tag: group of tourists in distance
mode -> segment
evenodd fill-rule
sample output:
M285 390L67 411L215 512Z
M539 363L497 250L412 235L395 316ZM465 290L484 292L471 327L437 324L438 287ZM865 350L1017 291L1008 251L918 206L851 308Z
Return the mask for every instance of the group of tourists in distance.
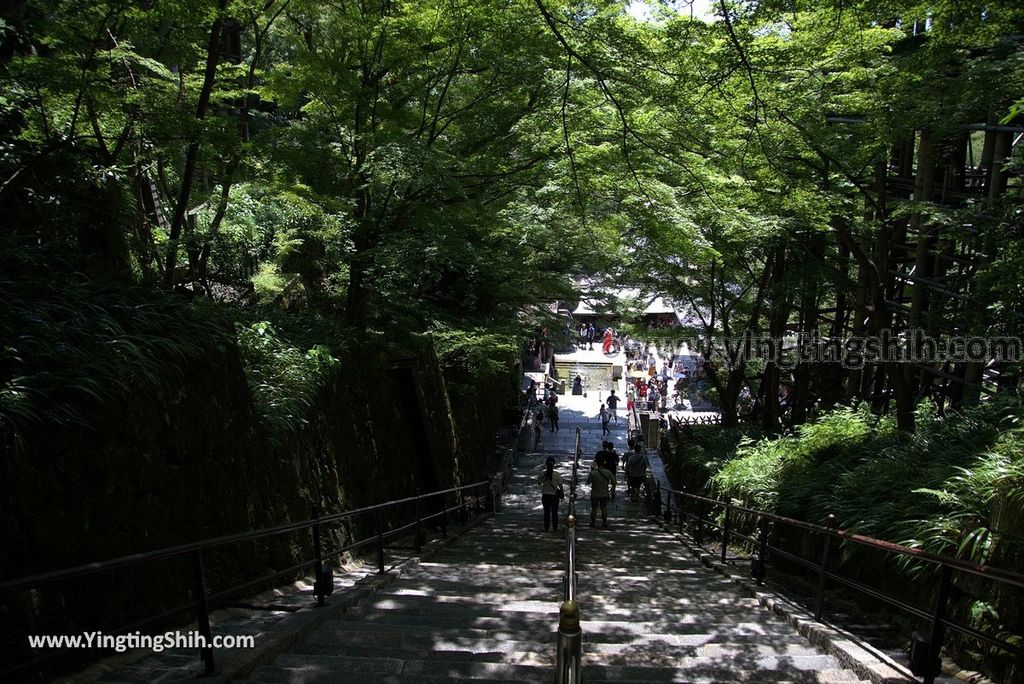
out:
M640 438L630 438L627 452L620 456L616 451L612 442L604 441L601 449L594 456L586 482L590 485L590 526L594 528L600 510L602 528L608 528L608 502L614 499L618 482L617 475L620 464L624 472L628 496L632 502L638 502L641 487L645 479L649 463ZM544 515L544 531L558 530L558 515L559 503L565 496L561 473L556 468L556 458L550 455L546 460L544 471L538 477Z

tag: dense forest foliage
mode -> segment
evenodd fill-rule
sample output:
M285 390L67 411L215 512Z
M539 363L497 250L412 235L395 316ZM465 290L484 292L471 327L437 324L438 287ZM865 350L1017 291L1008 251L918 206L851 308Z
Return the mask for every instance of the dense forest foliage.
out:
M1017 335L1021 328L1019 140L1022 10L1016 2L715 2L711 17L692 18L685 3L650 3L641 21L625 2L348 2L178 0L169 2L13 3L3 12L0 60L0 179L5 269L60 283L57 272L167 289L240 307L303 310L357 336L364 330L434 331L456 347L515 342L534 303L572 297L572 275L601 275L611 282L643 284L693 306L709 353L719 337L817 331L835 336L918 329L932 335ZM894 405L901 430L913 430L916 402L930 396L943 411L1018 384L1017 366L945 361L920 367L890 362L852 370L806 364L789 373L774 363L720 367L710 375L729 425L735 422L736 398L746 384L759 392L765 427L804 422L808 408L868 399L878 413ZM4 383L4 413L26 419L31 388L21 386L17 336L7 330L14 365ZM792 386L792 412L785 419L777 398L780 383ZM3 279L10 303L22 283Z
M300 427L322 381L344 360L340 340L391 341L430 332L451 383L500 368L538 328L562 325L539 304L575 298L574 279L641 287L686 305L698 323L690 332L707 358L720 358L722 339L816 333L831 340L894 333L903 349L911 338L1020 338L1024 333L1024 155L1024 6L1017 0L714 0L707 16L694 16L686 1L562 0L99 0L92 2L17 0L0 9L0 417L5 467L26 455L22 432L50 425L88 425L94 405L114 402L125 385L161 397L223 335L236 342L255 406L280 441ZM1022 494L1018 360L934 358L917 363L797 364L761 359L707 365L726 430L682 436L673 466L685 484L797 516L836 512L850 528L984 561L1020 562L1019 546L999 544L1000 534L1021 536L1019 516L992 521L994 503L1018 512ZM758 413L742 426L737 407L742 392L757 397Z

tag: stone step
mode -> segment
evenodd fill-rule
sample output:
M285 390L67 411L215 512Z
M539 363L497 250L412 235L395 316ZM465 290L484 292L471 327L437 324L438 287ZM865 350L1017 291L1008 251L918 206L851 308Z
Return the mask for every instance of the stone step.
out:
M365 658L345 656L305 654L297 655L278 655L271 668L259 668L249 681L256 682L300 682L307 684L326 682L354 681L363 682L368 680L363 677L379 675L400 675L408 681L423 681L429 678L445 678L449 681L471 679L492 681L496 680L521 681L548 681L552 678L553 663L542 665L523 665L477 661L434 659L403 660L395 658Z
M590 598L581 592L578 597L584 615L599 615L605 618L629 617L635 621L646 621L664 619L686 623L702 621L709 624L737 620L759 608L758 600L739 597L710 597L704 602L668 596L644 596L642 600L620 601L618 596L602 595ZM499 616L511 613L537 616L556 612L561 599L561 588L547 590L545 595L527 598L520 594L488 594L489 600L483 600L480 596L460 595L376 594L361 601L358 608L364 611L384 610L405 612L417 615L432 614L472 616Z
M391 657L405 660L422 658L425 652L436 658L511 662L517 664L543 664L549 662L555 642L554 634L547 634L545 640L518 640L477 635L467 636L455 630L445 633L412 633L396 630L384 637L384 633L330 628L320 631L292 649L290 653L357 656L368 658ZM713 635L696 635L689 639L675 635L652 635L640 641L601 643L586 639L584 645L585 661L590 664L679 666L682 662L694 667L711 662L777 662L790 663L797 669L833 669L839 666L834 659L819 654L813 647L795 640L775 641L771 643L715 643Z
M269 665L255 670L250 681L260 684L279 682L439 682L468 681L550 682L553 677L558 609L562 591L564 532L544 534L536 478L543 456L522 460L502 511L388 585L324 624ZM643 520L642 506L626 503L621 495L612 505L611 529L577 527L584 682L790 682L827 684L859 681L854 675L800 637L790 625L760 608L757 600L737 595L731 580L707 571L679 544L675 536ZM576 508L582 524L589 520L590 503L582 499Z
M387 609L400 609L407 606L418 609L467 609L508 611L513 610L546 612L557 607L563 597L560 583L555 585L510 591L430 591L430 584L418 584L408 590L401 585L368 597L360 602L360 606L375 606ZM760 604L756 598L730 596L708 591L687 591L685 596L669 596L670 589L663 586L655 593L600 593L593 595L583 591L578 592L578 600L582 605L600 609L601 615L611 615L610 610L623 610L642 619L664 616L684 618L689 614L707 615L710 621L716 617L741 617L757 610Z
M585 654L583 672L585 681L672 681L679 676L695 679L717 679L723 681L752 681L857 682L857 678L847 671L832 666L835 660L827 656L757 657L741 660L705 657L684 657L672 663L660 663L623 665L592 662ZM530 680L536 676L547 679L551 678L554 655L553 646L548 653L536 656L536 664L499 663L486 660L463 659L450 652L438 658L367 657L306 652L286 654L276 657L272 668L302 672L301 681L307 682L306 675L331 672L335 675L392 675L433 677L442 676L458 679L520 678ZM257 675L254 681L264 681Z
M349 682L361 684L444 684L459 680L442 675L437 676L382 674L360 673L358 678L340 678L337 672L303 668L287 668L270 666L257 669L247 681L253 684L336 684ZM513 678L507 679L491 677L485 679L493 684L522 684L522 682L550 682L551 676L532 679Z
M471 648L454 648L444 643L415 648L383 645L379 642L371 645L354 645L346 642L332 643L309 640L290 650L294 655L343 655L349 657L398 659L408 661L427 659L441 661L485 662L535 666L550 668L554 654L554 639L549 645L530 642L508 642L500 640L479 641ZM523 646L518 650L509 649L508 643Z
M511 585L498 580L475 589L458 580L427 580L402 582L377 593L375 597L418 597L422 599L433 598L439 602L490 605L510 599L557 602L561 600L561 572L540 580L535 577L524 578L528 583ZM720 593L689 583L660 588L654 595L648 588L638 588L609 595L602 590L578 591L579 600L591 606L624 605L647 609L656 608L684 610L705 609L710 606L752 609L758 605L755 600L740 597L723 598ZM581 585L587 577L581 573Z
M632 684L644 684L648 682L767 682L781 684L790 682L804 684L846 684L860 681L850 672L840 669L816 670L802 670L788 667L776 668L758 668L749 663L736 663L722 662L707 665L679 664L671 666L592 665L585 661L582 668L582 682L628 682Z
M300 683L305 684L332 684L352 681L361 684L391 684L475 681L515 684L526 682L550 682L553 676L553 666L532 666L470 661L371 659L347 658L343 656L299 656L294 660L257 669L248 680L254 684ZM842 670L827 670L818 672L765 670L741 671L727 665L697 669L686 669L677 667L595 666L583 665L582 681L625 682L636 684L675 682L708 683L713 682L771 682L775 684L866 684ZM373 664L382 662L400 671L376 671Z
M545 585L505 587L498 583L476 590L445 581L436 585L429 582L402 582L361 601L361 606L380 605L389 608L399 608L404 605L449 607L470 606L484 607L526 602L557 609L562 597L561 577ZM632 615L642 611L650 612L652 616L663 615L683 616L692 612L714 616L740 616L758 609L759 605L757 598L723 595L719 592L682 585L667 587L663 585L653 592L638 590L615 593L578 591L578 600L582 605L600 609L603 615L611 614L606 610L627 609Z
M499 615L447 613L442 611L423 611L419 614L411 614L401 611L379 610L365 610L357 607L349 610L335 622L353 624L425 627L437 630L457 630L461 628L524 635L519 638L537 638L536 634L553 633L557 623L557 607L553 607L550 613L522 613L510 612ZM668 635L723 634L722 642L741 637L755 637L769 643L779 636L792 634L792 628L783 623L744 622L710 624L698 615L690 615L683 619L672 617L654 621L612 620L581 620L582 628L588 640L594 642L611 642L642 638L652 635Z
M661 625L661 632L652 623L633 623L602 621L583 621L584 638L589 647L598 646L612 648L614 644L661 643L678 646L702 646L716 644L746 647L768 644L774 647L788 649L790 645L808 645L806 640L792 630L758 630L745 626L738 630L733 630L724 625L709 629L707 625ZM480 639L526 640L553 644L557 622L540 623L494 620L470 625L457 619L446 625L421 617L403 621L400 616L390 615L370 621L359 619L343 619L331 620L318 628L316 635L336 634L340 637L354 633L380 634L382 639L401 638L404 634L413 637L432 636L449 641L463 638Z
M336 634L344 636L355 632L377 635L384 642L406 636L416 637L423 636L447 640L459 638L490 639L509 641L525 640L541 643L555 643L556 626L554 622L546 624L538 623L508 626L499 624L474 626L464 624L441 626L420 620L424 624L409 624L409 622L381 620L371 622L358 620L357 621L333 620L318 628L317 635L325 635Z
M432 615L470 617L501 617L511 614L522 619L544 619L550 615L557 615L558 607L555 595L547 600L521 600L509 595L505 601L490 603L481 603L465 597L374 596L360 602L358 606L348 610L349 614L379 612L401 613L408 615Z
M530 615L524 617L511 613L504 616L479 616L431 614L411 615L398 611L364 611L358 608L351 609L341 617L339 621L369 624L381 624L431 627L437 629L454 629L462 627L486 630L503 630L513 633L521 632L525 634L537 629L548 631L554 631L557 617L557 606L547 615Z

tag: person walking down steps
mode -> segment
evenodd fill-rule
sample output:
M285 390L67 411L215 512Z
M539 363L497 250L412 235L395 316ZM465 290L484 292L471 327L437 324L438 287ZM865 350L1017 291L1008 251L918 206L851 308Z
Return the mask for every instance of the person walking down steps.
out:
M614 420L616 425L618 420L617 413L619 398L615 393L615 389L612 389L607 399L607 403L608 411L612 419Z
M607 441L602 441L602 449L595 454L594 463L598 466L605 469L611 473L611 481L609 497L611 501L615 500L616 487L617 481L618 456L615 452L613 442Z
M610 419L610 415L604 403L602 403L600 409L599 414L601 422L602 428L602 436L606 435L610 433L609 423Z
M614 476L610 470L598 463L595 460L587 479L591 487L591 501L590 526L595 527L597 511L600 507L603 528L608 528L608 503L611 489L614 485Z
M639 502L639 496L640 488L644 481L649 464L647 456L642 451L642 444L637 442L626 460L624 468L628 484L628 491L630 500L634 502Z
M564 496L564 490L561 475L554 468L556 460L552 457L547 457L544 472L539 476L538 481L541 486L544 517L544 529L546 533L549 529L558 530L558 516L559 502Z

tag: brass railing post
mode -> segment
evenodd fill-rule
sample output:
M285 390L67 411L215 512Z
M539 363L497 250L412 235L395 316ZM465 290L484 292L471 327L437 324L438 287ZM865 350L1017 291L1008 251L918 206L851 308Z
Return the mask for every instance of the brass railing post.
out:
M566 524L565 572L563 586L563 601L560 606L556 648L556 667L555 678L556 684L580 684L581 674L582 634L579 617L579 607L576 601L576 586L577 582L576 563L576 480L578 473L578 463L581 451L581 434L577 426L575 451L570 486Z
M581 680L582 634L580 625L579 606L574 600L566 600L560 605L557 639L556 684L578 684Z

